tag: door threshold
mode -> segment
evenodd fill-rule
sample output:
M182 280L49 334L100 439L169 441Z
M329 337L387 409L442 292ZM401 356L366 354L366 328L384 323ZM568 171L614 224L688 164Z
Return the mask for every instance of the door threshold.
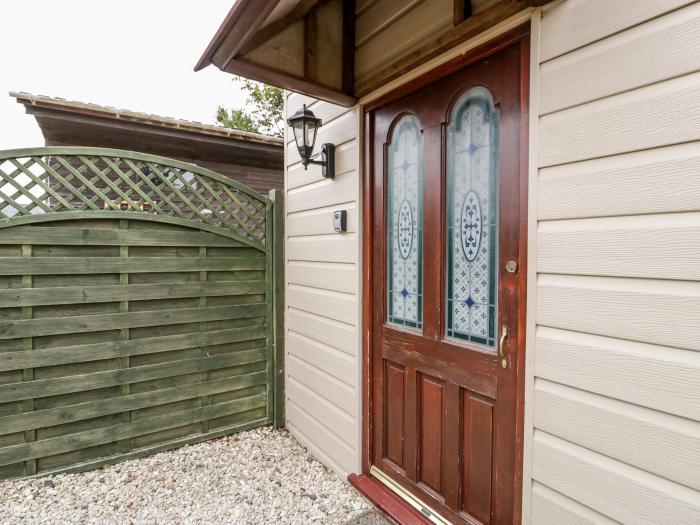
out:
M373 465L370 470L370 475L363 475L352 474L348 476L348 481L372 503L390 518L400 525L447 525L451 523L393 481Z

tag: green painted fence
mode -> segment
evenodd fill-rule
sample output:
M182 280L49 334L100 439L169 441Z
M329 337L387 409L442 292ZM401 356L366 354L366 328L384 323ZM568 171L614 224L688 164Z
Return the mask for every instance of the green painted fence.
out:
M282 366L282 231L281 192L274 192L269 199L232 180L196 166L151 155L92 148L41 148L0 152L0 478L82 470L274 422L281 425L283 419Z

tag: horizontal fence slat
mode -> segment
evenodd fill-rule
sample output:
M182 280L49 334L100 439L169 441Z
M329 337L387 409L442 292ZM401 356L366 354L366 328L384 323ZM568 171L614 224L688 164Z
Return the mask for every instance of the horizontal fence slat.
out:
M216 356L190 359L135 367L48 379L5 384L0 385L0 398L5 402L15 401L32 398L46 397L151 380L200 372L265 361L265 349L255 349Z
M30 259L18 257L0 257L0 275L33 275L131 273L147 273L213 271L254 270L265 270L265 257L224 257L218 258L210 257L206 258L194 257L132 257L128 258L110 257L34 257Z
M18 338L112 330L126 328L134 328L189 323L256 317L266 315L266 303L256 303L252 304L214 307L187 308L172 310L86 315L77 316L5 321L0 322L0 340Z
M68 423L118 413L124 411L136 410L199 397L205 395L211 395L265 384L267 375L265 371L242 374L227 378L146 392L104 399L97 401L65 406L44 410L11 415L0 418L0 434L15 432Z
M178 413L151 417L123 424L92 430L80 432L59 437L12 446L0 450L0 465L4 465L35 458L49 456L117 441L198 422L243 412L266 406L268 394L264 393L248 397L183 411Z
M28 244L90 246L99 245L112 246L158 246L197 247L201 246L216 247L244 247L248 245L217 234L195 230L189 231L184 230L174 231L147 229L130 230L126 229L66 227L61 226L57 227L19 226L5 229L0 236L0 244Z
M267 334L267 325L255 325L231 329L160 336L156 337L85 344L24 351L8 352L0 354L0 372L11 370L20 370L30 368L51 366L140 355L211 346L260 339L264 339Z
M82 472L125 461L143 457L184 446L210 440L266 425L271 421L263 414L254 415L250 412L246 412L230 417L235 423L205 433L195 434L173 439L142 447L137 448L130 452L106 456L77 463L66 466L61 466L43 471L39 475L29 476L29 479L67 473Z
M0 290L0 307L17 307L47 305L78 304L141 300L168 299L207 296L233 296L251 294L264 294L266 282L262 280L253 280L249 281L231 281L175 283L141 284L94 286L84 286L12 289Z

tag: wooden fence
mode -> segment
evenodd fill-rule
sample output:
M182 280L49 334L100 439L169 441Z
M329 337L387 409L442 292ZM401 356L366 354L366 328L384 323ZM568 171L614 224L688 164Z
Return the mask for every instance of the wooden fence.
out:
M282 354L281 301L274 291L281 288L281 240L281 192L266 198L229 179L190 164L148 155L91 148L44 148L0 152L0 478L82 470L282 420L282 384L275 381Z

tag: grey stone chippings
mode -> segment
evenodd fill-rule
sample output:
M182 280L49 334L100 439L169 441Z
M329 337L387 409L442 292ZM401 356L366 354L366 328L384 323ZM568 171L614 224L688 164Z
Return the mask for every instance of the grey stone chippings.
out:
M125 462L93 471L40 478L0 481L0 524L126 524L130 525L163 524L342 524L365 518L372 507L356 490L316 460L286 431L266 427Z

